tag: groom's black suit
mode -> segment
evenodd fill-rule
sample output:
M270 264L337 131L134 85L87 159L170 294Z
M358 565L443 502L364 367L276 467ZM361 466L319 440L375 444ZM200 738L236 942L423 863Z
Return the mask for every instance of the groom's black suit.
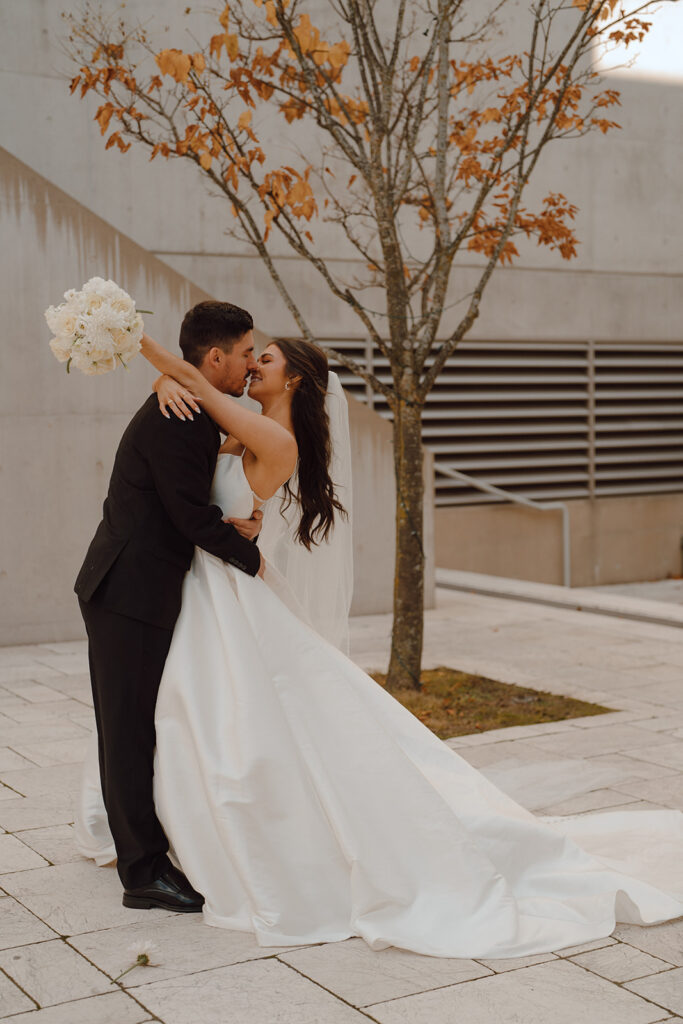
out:
M136 413L120 441L100 523L75 584L88 635L90 668L99 741L100 772L105 803L117 852L119 873L125 888L139 888L159 877L168 866L168 843L154 811L152 784L155 740L154 715L157 693L174 626L180 610L182 581L197 545L253 576L259 571L259 549L222 520L221 510L208 502L220 441L218 428L204 412L187 422L161 415L155 394Z

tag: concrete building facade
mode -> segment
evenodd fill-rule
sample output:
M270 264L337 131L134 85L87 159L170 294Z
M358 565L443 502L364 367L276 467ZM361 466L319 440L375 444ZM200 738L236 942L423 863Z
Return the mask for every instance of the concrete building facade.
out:
M494 347L501 366L509 356L523 362L530 349L554 366L529 371L547 379L528 385L530 397L510 406L506 427L498 432L491 417L489 434L465 434L444 453L432 436L435 462L459 463L469 474L530 497L557 497L570 505L573 583L585 585L680 573L683 514L683 352L680 287L683 280L683 206L679 199L678 169L683 155L683 89L676 84L611 79L621 91L620 130L554 146L546 153L528 202L550 190L563 192L578 208L579 256L569 263L537 246L524 246L515 267L495 272L467 344L448 367L455 377L446 403L454 416L465 402L489 401L491 407L508 402L517 378L479 372ZM0 0L0 118L3 146L13 156L109 225L171 274L155 287L130 264L127 281L140 295L145 289L173 323L194 294L206 293L238 302L254 311L259 327L268 334L291 333L295 328L257 257L226 234L231 218L224 201L205 192L194 169L181 161L150 164L146 151L106 152L93 118L97 100L69 98L67 80L72 70L60 49L62 0ZM436 548L439 565L561 582L561 534L559 516L496 503L453 487L437 473ZM619 401L625 440L641 437L640 449L623 443L632 467L621 494L596 481L596 465L614 473L617 432L614 447L596 451L595 387L591 395L589 350L597 345L627 361L638 378L638 360L660 352L656 367L647 365L625 399L611 398L613 383L604 383L602 398L613 415ZM4 277L22 324L22 336L41 331L34 313L61 293L61 240L39 227L25 255L12 234L3 246ZM357 320L322 287L311 268L278 249L278 263L319 339L366 345ZM208 13L186 9L186 0L127 0L125 17L142 17L158 46L188 46L188 27L199 36L215 29ZM3 345L3 376L12 401L27 410L36 386L52 400L66 401L63 383L55 385L55 366L13 368L16 346ZM568 416L586 420L579 446L547 415L548 434L536 433L540 446L522 444L514 420L523 421L533 403L565 403ZM314 226L319 251L351 276L355 265L328 225ZM133 384L121 381L125 402L113 398L112 421L98 446L108 451L134 401ZM585 351L585 364L568 383L554 367L571 347ZM454 303L475 279L477 267L463 259L452 276ZM276 122L269 126L271 145L294 158L297 138ZM517 37L523 6L513 0L508 17ZM91 509L102 486L89 479L77 483L88 491ZM98 382L81 401L98 405L103 385ZM646 398L636 393L646 373L656 377ZM324 0L309 5L324 19L329 6ZM73 236L73 255L84 256L83 239ZM33 480L29 463L11 469ZM457 314L455 308L444 318L444 335ZM67 463L55 465L52 490ZM568 471L572 457L586 466ZM104 0L114 16L120 3ZM41 589L37 561L33 589ZM346 381L361 399L365 389ZM117 273L115 250L107 264ZM643 476L642 465L656 467ZM30 485L42 491L43 479Z

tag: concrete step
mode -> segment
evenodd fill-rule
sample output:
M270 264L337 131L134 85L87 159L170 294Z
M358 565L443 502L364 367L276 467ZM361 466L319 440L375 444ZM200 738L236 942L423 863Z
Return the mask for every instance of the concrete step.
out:
M436 568L436 587L480 594L598 614L674 627L683 628L683 606L617 594L594 591L590 588L568 588L561 586L450 569Z

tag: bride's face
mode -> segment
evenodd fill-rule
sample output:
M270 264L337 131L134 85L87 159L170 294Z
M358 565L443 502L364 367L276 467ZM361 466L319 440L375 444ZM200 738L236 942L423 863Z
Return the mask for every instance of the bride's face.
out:
M270 344L265 349L257 361L257 368L252 373L248 392L250 397L261 403L266 399L278 396L285 392L288 376L286 372L286 363L285 358L276 344Z

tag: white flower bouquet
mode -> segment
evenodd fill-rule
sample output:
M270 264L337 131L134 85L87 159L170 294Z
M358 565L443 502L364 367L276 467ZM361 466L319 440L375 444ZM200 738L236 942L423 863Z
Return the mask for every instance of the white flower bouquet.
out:
M124 366L139 352L143 329L143 320L132 298L112 280L93 277L79 290L71 289L64 293L65 301L56 306L50 306L45 312L45 320L55 336L50 342L50 347L57 360L65 362L68 373L72 364L86 375L102 374L115 369L118 363Z

